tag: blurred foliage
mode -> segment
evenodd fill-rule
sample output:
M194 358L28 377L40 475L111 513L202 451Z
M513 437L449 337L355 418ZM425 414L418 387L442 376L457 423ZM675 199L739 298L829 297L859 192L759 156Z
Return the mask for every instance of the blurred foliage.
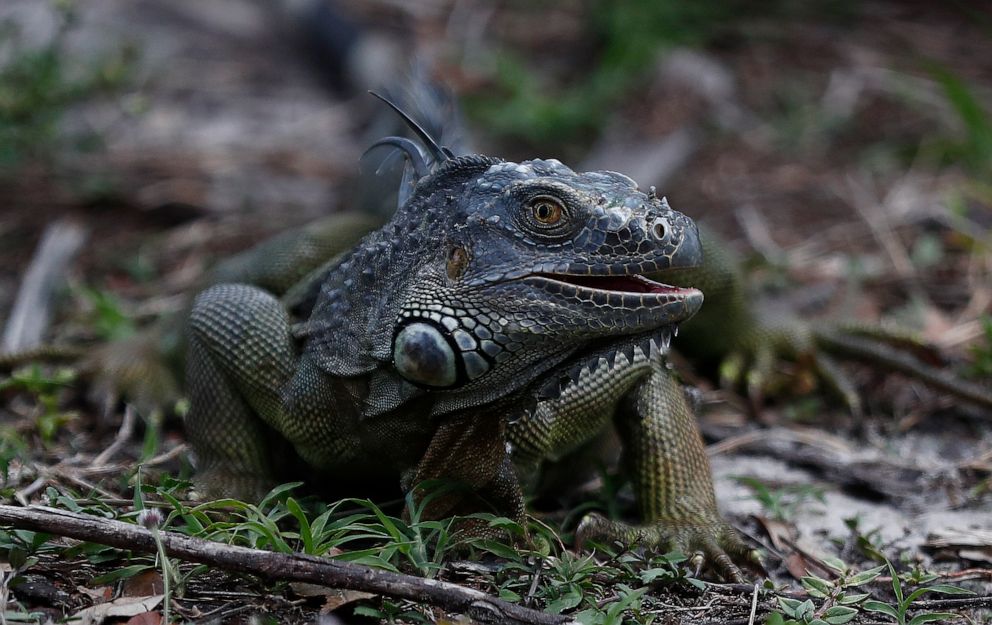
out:
M66 368L61 368L51 372L36 364L25 368L14 371L10 377L0 380L0 392L11 391L24 392L33 398L32 416L35 429L42 441L47 445L52 443L61 428L77 417L77 412L64 410L65 390L71 387L76 378L76 371ZM14 431L0 433L0 450L0 469L5 474L11 458L8 453L16 454L23 448ZM7 440L7 434L15 435L11 439Z
M649 71L659 50L674 45L701 45L717 35L722 25L755 11L754 4L745 2L687 3L674 0L602 0L592 4L587 14L589 37L598 44L597 64L571 85L560 88L546 86L532 69L533 62L519 54L506 50L497 52L495 77L498 92L495 96L488 92L468 101L469 112L481 120L494 133L534 144L557 145L597 129L603 121L611 106L630 92L638 77Z
M983 331L983 336L974 343L970 348L972 362L967 370L967 374L978 379L992 379L992 315L985 315L981 318L981 322Z
M976 175L992 175L992 121L986 108L964 81L946 68L930 64L930 73L939 84L948 103L957 115L962 128L955 139L943 138L939 139L934 147L939 150L945 160L960 163Z
M60 147L64 138L59 135L59 123L64 112L70 105L98 94L115 90L125 83L133 63L133 49L125 47L101 59L87 61L81 68L66 50L66 38L74 23L74 14L71 2L61 2L57 5L60 21L56 33L46 45L36 48L25 45L15 24L11 21L0 23L0 50L9 51L10 59L0 67L0 172L11 171L28 160L50 156ZM78 147L84 149L100 144L94 137L79 137Z
M637 81L652 70L660 53L676 46L698 47L741 35L744 21L756 17L813 14L824 19L843 19L851 14L853 3L841 0L816 4L778 0L755 2L728 0L721 2L682 2L678 0L598 0L589 4L586 14L588 36L597 52L589 57L596 63L574 78L572 83L561 87L545 84L538 72L531 69L536 63L521 54L503 48L496 53L494 78L497 88L467 99L467 111L494 134L538 146L558 146L597 133L610 111L626 97L636 96Z
M86 287L80 288L80 294L92 308L91 318L92 324L100 339L106 341L121 340L133 336L136 332L136 327L132 318L125 312L119 299L112 292Z

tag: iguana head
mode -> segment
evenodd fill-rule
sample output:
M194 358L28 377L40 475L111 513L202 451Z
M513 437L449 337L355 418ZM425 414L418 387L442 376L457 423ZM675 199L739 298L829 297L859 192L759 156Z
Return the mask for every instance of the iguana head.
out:
M521 163L495 162L464 186L445 216L448 223L422 257L425 262L398 304L390 354L398 373L410 382L432 388L453 388L474 382L503 367L512 373L515 361L531 361L536 354L578 347L592 340L644 333L684 321L698 310L704 298L699 290L671 287L647 279L643 275L676 266L693 266L700 261L701 251L694 223L661 200L640 192L630 178L611 172L576 173L556 160L534 160Z
M429 391L461 397L464 401L441 401L454 406L478 404L529 384L553 366L584 349L596 349L631 336L655 336L666 344L670 327L692 316L701 307L703 296L697 289L672 287L648 279L644 275L669 268L694 266L702 259L695 223L652 193L641 192L630 178L610 171L577 173L556 160L536 160L514 163L477 155L453 157L439 151L433 164L425 169L391 221L363 242L331 277L312 319L311 347L324 368L340 376L373 373L369 400L384 396L408 398ZM379 403L382 410L397 402Z

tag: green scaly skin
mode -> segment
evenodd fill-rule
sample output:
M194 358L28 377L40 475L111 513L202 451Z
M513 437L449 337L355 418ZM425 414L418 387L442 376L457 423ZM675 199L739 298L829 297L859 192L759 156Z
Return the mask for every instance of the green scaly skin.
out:
M347 494L399 481L407 491L426 480L443 478L464 488L431 499L425 514L436 518L491 509L520 521L524 511L521 485L542 459L565 456L615 426L625 446L624 465L633 483L641 514L640 525L629 525L590 515L579 528L580 539L618 540L663 549L681 549L733 580L744 579L738 567L753 555L717 512L706 454L684 393L664 362L670 328L699 308L692 291L648 287L644 296L630 290L643 282L614 283L622 276L695 262L699 255L694 226L659 200L640 194L629 180L615 174L577 175L553 160L514 164L473 156L460 158L428 175L389 225L370 235L352 252L329 264L314 262L293 308L309 320L296 326L286 304L266 290L244 284L221 284L200 294L190 316L187 376L191 405L187 420L188 435L199 461L198 483L206 495L257 498L302 467L310 482ZM482 372L450 355L459 369L457 380L447 375L447 363L419 356L424 344L402 351L404 328L434 326L439 336L472 334L479 354L486 336L502 342ZM556 197L573 223L552 236L527 219L535 198ZM436 309L446 322L426 319ZM527 278L537 272L552 278Z
M92 395L102 403L113 406L122 396L135 405L141 414L152 415L174 405L183 396L176 372L184 370L187 345L185 328L192 302L192 295L211 285L223 283L253 284L293 304L293 297L312 280L309 274L351 248L356 242L381 223L381 219L365 214L347 213L327 217L280 234L218 264L191 293L180 314L167 316L153 326L131 337L102 345L92 350L81 359L79 369L91 379Z

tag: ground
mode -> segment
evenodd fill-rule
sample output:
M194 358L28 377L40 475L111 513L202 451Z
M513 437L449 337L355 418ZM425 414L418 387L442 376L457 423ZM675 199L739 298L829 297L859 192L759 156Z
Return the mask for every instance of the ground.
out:
M509 158L557 157L579 169L605 168L626 172L729 240L774 308L787 308L816 323L838 318L908 327L938 350L927 357L982 385L992 380L992 109L992 12L963 4L940 7L918 2L768 3L759 11L744 3L598 2L497 6L464 1L339 3L344 16L363 27L362 52L339 66L307 54L290 3L121 0L52 3L8 0L0 8L0 322L6 324L46 227L73 223L87 238L68 268L45 340L85 346L120 337L182 306L182 297L213 262L283 229L348 205L364 148L380 134L372 121L377 103L363 91L402 73L415 56L420 70L455 89L479 151ZM803 600L827 623L844 623L838 592L854 593L853 573L883 566L860 590L873 595L855 602L854 623L904 622L866 607L869 600L898 606L885 557L907 587L938 587L910 605L909 617L946 612L945 622L992 622L992 556L992 432L990 415L908 379L858 364L844 364L866 398L866 415L856 418L802 374L756 407L699 371L683 370L704 395L701 425L709 443L722 512L767 551L766 566L779 596L762 594L756 619L811 621ZM189 472L180 419L93 400L94 385L76 368L45 367L0 374L4 502L41 503L133 518L139 482L151 507L165 501L169 528L270 549L303 549L286 493L227 522L182 501ZM351 503L347 526L323 533L331 552L356 549L351 558L457 582L591 622L749 622L751 589L714 583L701 591L667 559L644 562L638 554L588 556L548 545L508 552L490 544L481 565L435 547L405 548L439 529L384 522L377 508ZM121 596L142 598L160 593L161 569L151 557L4 530L6 620L59 619ZM434 608L305 588L181 564L172 617L197 622L313 622L319 610L351 622L455 619ZM541 508L535 518L570 535L579 512ZM111 622L160 622L161 605L141 606ZM337 545L349 530L368 533L363 543ZM322 505L305 501L302 515L314 523Z

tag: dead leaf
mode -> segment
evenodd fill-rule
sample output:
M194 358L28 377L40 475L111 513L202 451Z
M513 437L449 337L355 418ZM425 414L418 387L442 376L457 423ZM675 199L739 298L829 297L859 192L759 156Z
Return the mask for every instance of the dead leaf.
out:
M794 525L771 518L758 515L753 515L753 517L764 529L774 547L781 552L791 551L794 542L796 533Z
M164 593L164 583L160 571L153 569L149 569L126 579L124 582L121 594L126 597L146 597Z
M976 562L982 562L988 564L992 564L992 549L977 550L973 549L962 549L958 551L958 556L963 559L970 560Z
M322 597L333 591L333 589L322 585L304 582L290 582L289 586L296 595L307 598L318 597Z
M925 545L934 548L969 547L992 547L992 530L947 528L945 529L938 529L931 532Z
M98 604L80 611L73 615L70 620L77 621L77 625L100 625L106 619L112 617L131 617L151 611L162 602L164 594L144 597L122 597L110 602Z
M948 528L931 531L925 546L934 549L948 550L956 553L958 557L978 562L992 563L992 531L976 529L964 529Z
M375 594L361 591L349 590L329 589L324 605L320 608L320 614L329 614L342 606L355 601L372 598L376 596Z
M797 580L809 574L810 565L804 556L798 552L788 553L784 560L784 564L791 575Z
M134 616L127 621L124 625L161 625L162 621L162 617L160 613L156 611L150 611Z
M82 586L77 586L77 591L93 600L94 603L103 603L109 601L113 594L113 589L109 586L101 586L94 588L89 588Z

